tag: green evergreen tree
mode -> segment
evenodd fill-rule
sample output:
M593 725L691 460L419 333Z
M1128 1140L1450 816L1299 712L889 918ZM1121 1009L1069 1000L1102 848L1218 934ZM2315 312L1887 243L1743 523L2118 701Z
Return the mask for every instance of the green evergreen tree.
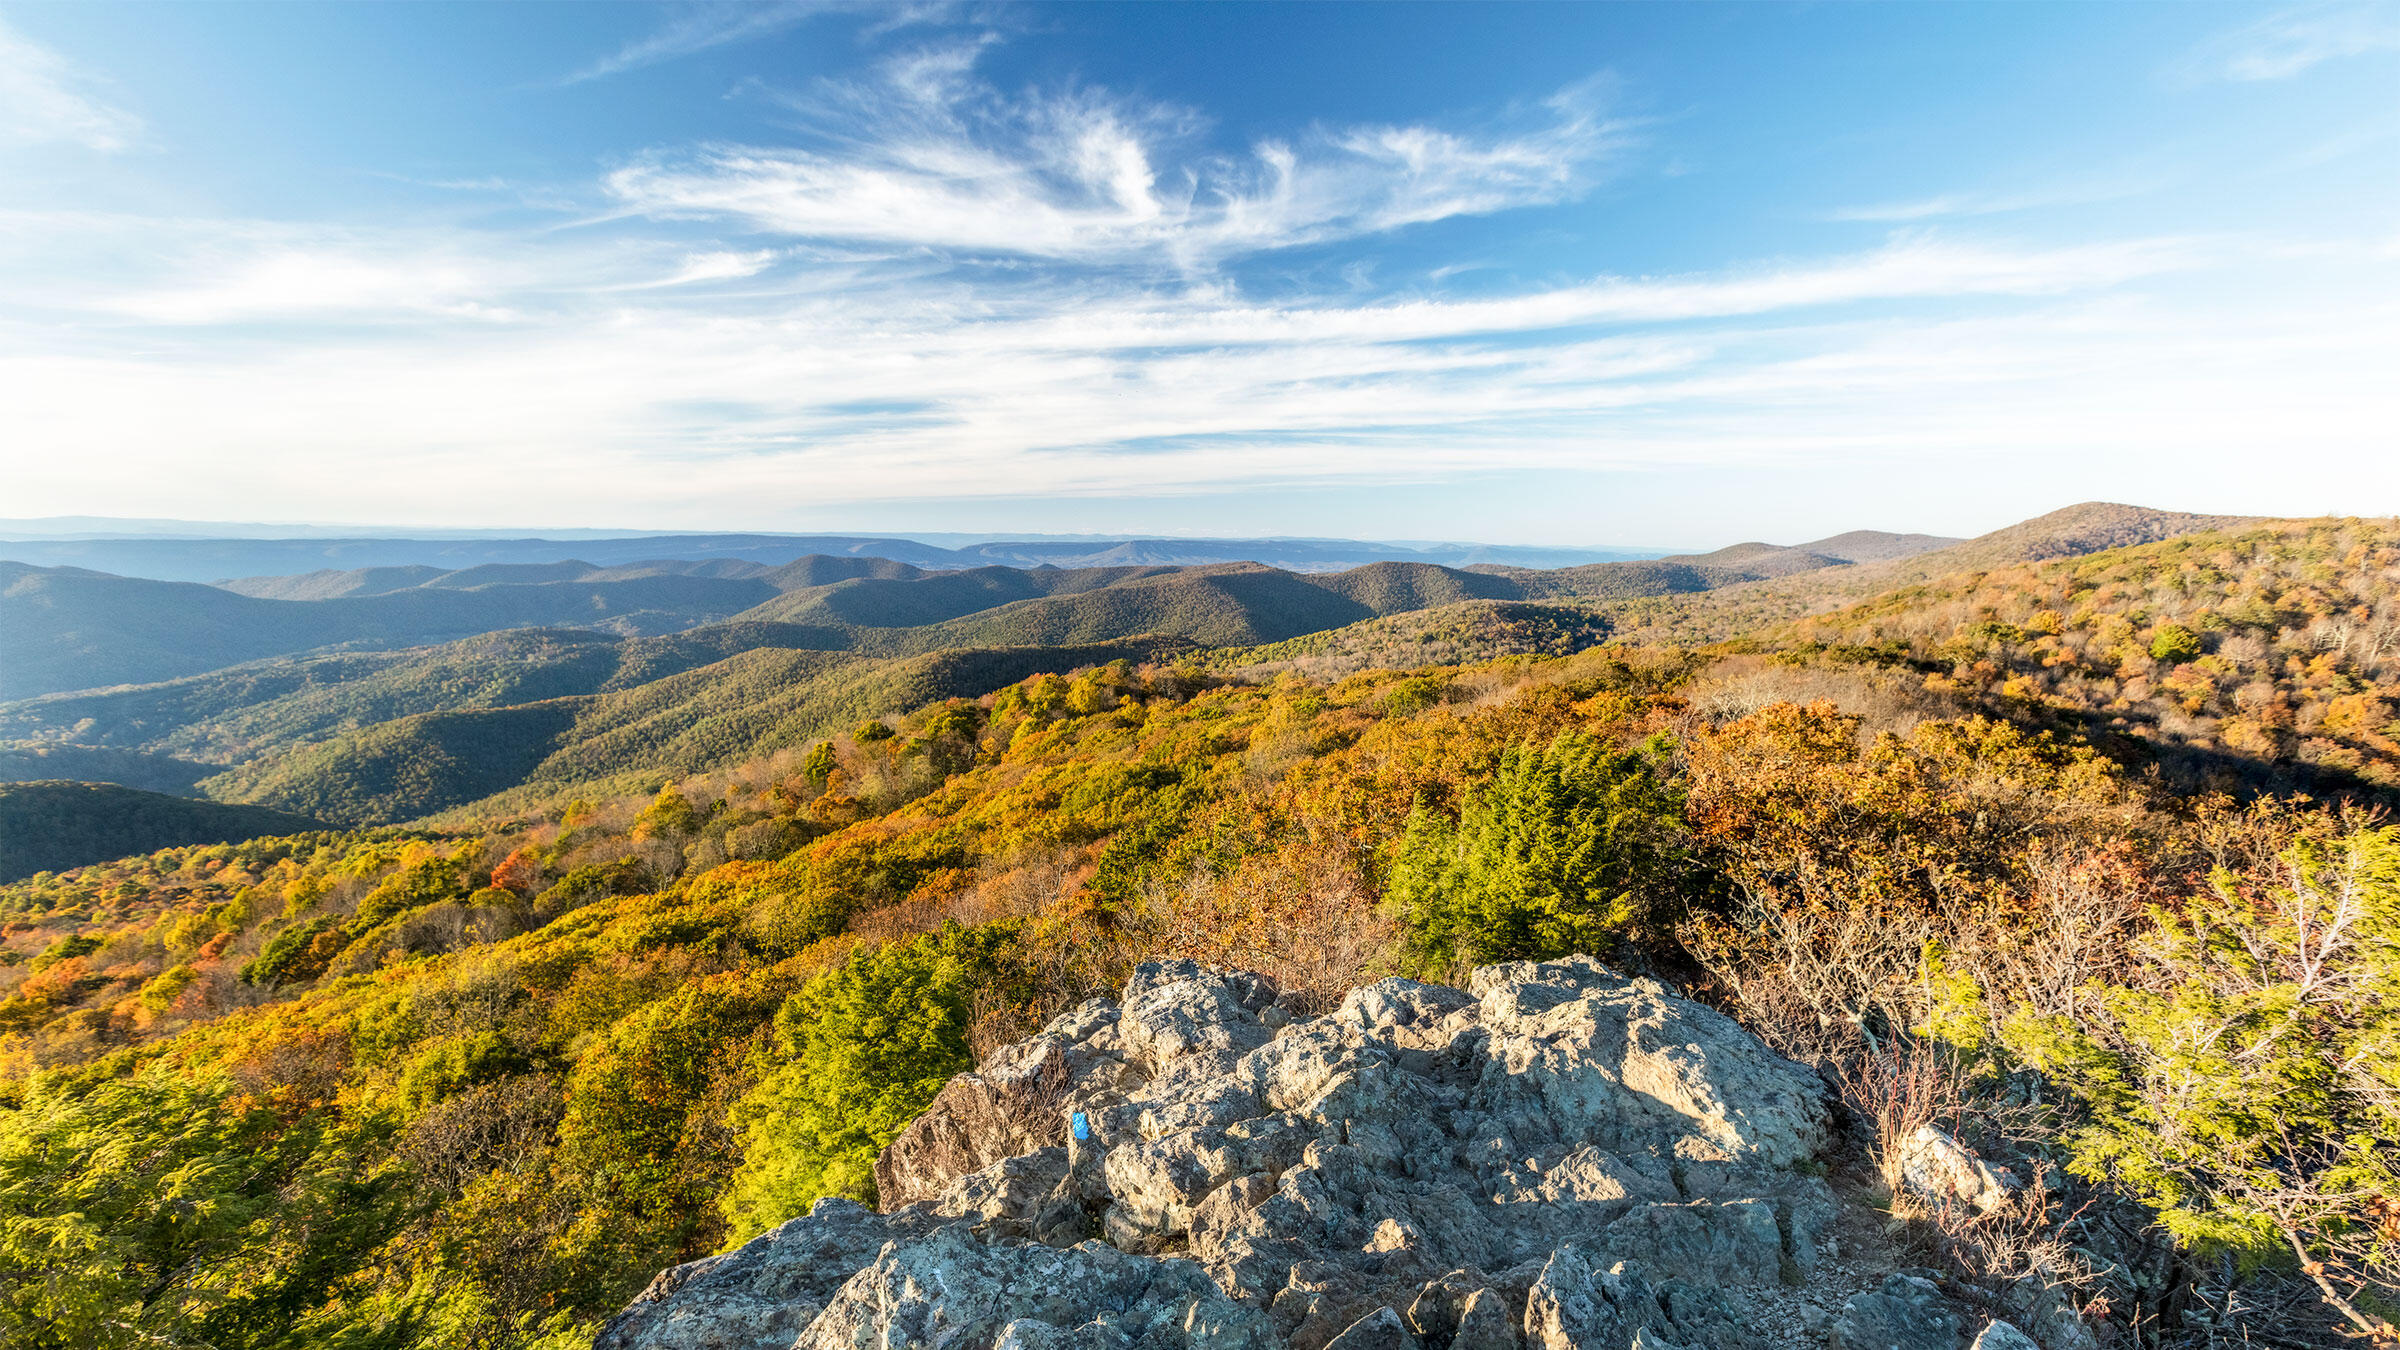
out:
M789 998L775 1018L775 1058L781 1061L734 1107L733 1122L743 1133L743 1161L721 1203L732 1228L731 1243L738 1243L799 1213L824 1195L874 1200L872 1168L877 1155L931 1100L951 1077L974 1066L968 1043L973 991L994 976L996 959L1014 936L1013 924L963 930L956 927L861 952Z
M2159 1210L2163 1225L2186 1245L2296 1262L2361 1336L2400 1337L2400 1139L2400 831L2378 828L2326 844L2303 840L2286 854L2281 885L2241 885L2227 873L2176 912L2161 912L2144 971L2128 984L2095 987L2109 1014L2104 1018L2035 1017L2019 1011L2003 1028L2009 1048L2074 1094L2086 1112L2070 1137L2070 1170L2093 1181L2114 1181Z
M1662 768L1668 746L1660 739L1630 750L1611 750L1586 735L1571 732L1543 747L1511 746L1491 783L1468 798L1457 825L1420 804L1410 818L1392 869L1388 894L1408 928L1408 962L1418 970L1513 959L1546 959L1646 936L1671 913L1681 888L1685 856L1681 790Z
M280 1347L393 1344L400 1330L332 1302L359 1252L373 1250L406 1220L406 1189L393 1169L358 1165L384 1142L381 1123L341 1122L329 1111L311 1111L291 1120L236 1094L223 1078L189 1078L161 1064L81 1091L63 1077L36 1076L18 1110L0 1112L0 1343L29 1350L161 1346Z

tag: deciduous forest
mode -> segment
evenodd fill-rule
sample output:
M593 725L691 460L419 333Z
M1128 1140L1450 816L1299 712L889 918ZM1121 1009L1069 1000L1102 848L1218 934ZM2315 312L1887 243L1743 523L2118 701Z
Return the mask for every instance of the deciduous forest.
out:
M1774 577L1680 597L1489 603L1244 647L1182 644L993 661L891 694L820 696L792 734L679 759L630 753L580 782L486 775L482 805L303 830L250 821L228 836L34 872L0 890L0 1334L22 1346L580 1346L662 1267L729 1248L832 1195L874 1202L874 1157L953 1075L1161 955L1259 971L1302 1008L1389 973L1441 979L1474 965L1585 952L1690 991L1828 1077L1877 1158L1936 1120L2036 1178L1999 1222L1908 1213L1883 1189L1903 1240L1967 1278L2049 1280L2107 1346L2216 1344L2206 1329L2243 1323L2370 1335L2400 1317L2400 903L2400 530L2387 521L2262 522L1913 577L1862 598L1829 586L1787 604ZM1671 602L1720 615L1745 586L1769 614L1706 643L1608 641Z

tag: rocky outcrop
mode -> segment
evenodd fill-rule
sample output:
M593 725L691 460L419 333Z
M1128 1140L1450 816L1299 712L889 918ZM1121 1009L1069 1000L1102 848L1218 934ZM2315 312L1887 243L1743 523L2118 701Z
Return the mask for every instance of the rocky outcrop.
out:
M881 1216L850 1200L830 1199L818 1202L809 1215L789 1221L731 1253L672 1267L660 1274L625 1313L611 1322L595 1343L600 1347L642 1347L646 1350L729 1350L733 1347L790 1347L837 1292L893 1242L936 1231L944 1222L924 1210Z
M597 1350L861 1350L919 1346L956 1350L1203 1346L1215 1350L1688 1350L1758 1345L1740 1301L1809 1277L1835 1206L1812 1160L1828 1138L1828 1103L1817 1075L1772 1053L1725 1016L1583 958L1479 969L1465 991L1392 979L1354 992L1330 1015L1294 1020L1259 978L1171 962L1142 967L1116 1004L1094 999L949 1086L877 1163L886 1214L833 1200L730 1254L668 1271L600 1335ZM1911 1286L1852 1301L1838 1334L1866 1337L1948 1315ZM1080 1112L1089 1137L1073 1138L1066 1122Z

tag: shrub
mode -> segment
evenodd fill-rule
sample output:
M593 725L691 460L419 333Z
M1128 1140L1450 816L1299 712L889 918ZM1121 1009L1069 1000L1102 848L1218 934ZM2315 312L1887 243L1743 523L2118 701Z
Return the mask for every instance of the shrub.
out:
M2285 851L2279 875L2244 877L2224 869L2178 913L2160 912L2140 978L2104 987L2107 1016L2078 1018L2021 1013L2003 1031L2010 1048L2072 1092L2088 1116L2070 1136L2070 1170L2091 1180L2114 1180L2157 1209L2167 1229L2187 1245L2293 1258L2357 1333L2400 1337L2400 1140L2400 833L2377 828L2328 843L2304 838Z
M732 1117L744 1140L744 1157L721 1204L738 1243L804 1210L819 1197L841 1195L872 1202L875 1156L927 1105L950 1077L973 1066L968 1041L974 991L993 977L996 960L1015 935L1014 924L969 930L957 927L860 952L789 998L774 1019L774 1058L780 1061L738 1105Z
M1568 732L1539 749L1519 745L1506 752L1493 782L1469 798L1456 825L1422 806L1412 814L1393 866L1388 894L1407 928L1407 960L1419 971L1598 950L1653 933L1671 915L1685 860L1681 789L1661 769L1667 745L1659 739L1632 750L1610 750L1586 734Z

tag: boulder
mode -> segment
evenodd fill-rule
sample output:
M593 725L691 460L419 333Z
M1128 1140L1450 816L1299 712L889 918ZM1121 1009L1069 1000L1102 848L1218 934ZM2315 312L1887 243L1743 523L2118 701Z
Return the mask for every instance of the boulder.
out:
M887 1210L937 1198L957 1179L1008 1158L1067 1143L1070 1112L1114 1093L1130 1072L1119 1050L1117 1008L1105 1000L1092 1000L1058 1018L1033 1038L998 1052L975 1072L959 1075L944 1087L927 1110L880 1153L874 1170L877 1194Z
M1904 1272L1889 1276L1880 1288L1851 1297L1832 1325L1832 1344L1839 1350L1957 1350L1963 1336L1963 1321L1931 1280Z
M1948 1133L1931 1124L1922 1125L1903 1141L1900 1162L1900 1183L1904 1190L1936 1206L1962 1206L1977 1213L1986 1213L2003 1205L2016 1187L2010 1175L1985 1163Z
M1062 1250L1037 1244L980 1242L960 1228L950 1226L917 1241L892 1244L843 1285L789 1346L791 1350L899 1350L903 1347L940 1347L944 1350L996 1350L1002 1343L1087 1350L1188 1347L1192 1350L1265 1350L1273 1343L1264 1314L1233 1302L1188 1261L1137 1258L1095 1241Z
M1355 991L1328 1015L1293 1021L1260 978L1173 961L1141 966L1117 1003L1088 1002L951 1084L878 1160L884 1216L832 1202L729 1255L668 1272L604 1333L604 1350L940 1346L945 1350L1190 1344L1282 1350L1680 1350L1751 1343L1720 1294L1805 1276L1834 1205L1808 1163L1828 1137L1826 1092L1815 1074L1774 1054L1728 1019L1645 980L1580 959L1483 968L1464 991L1393 979ZM1089 1138L1064 1137L1072 1112L1086 1115Z
M1601 1273L1582 1249L1572 1244L1560 1248L1545 1265L1529 1291L1523 1326L1527 1350L1665 1350L1669 1347L1741 1349L1754 1343L1725 1303L1682 1281L1654 1284L1641 1263L1620 1260Z

